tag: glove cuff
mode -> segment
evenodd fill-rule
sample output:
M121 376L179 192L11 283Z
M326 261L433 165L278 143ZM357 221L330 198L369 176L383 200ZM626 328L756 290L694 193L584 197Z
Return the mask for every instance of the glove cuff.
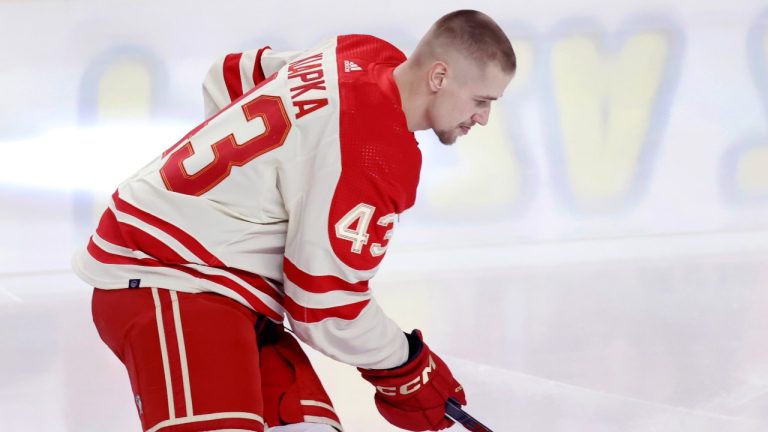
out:
M408 357L406 361L403 365L413 362L421 353L424 347L424 344L420 330L414 329L410 334L406 332L406 337L408 341L409 349L409 353Z
M409 356L405 363L399 366L387 369L367 369L357 368L365 377L391 377L410 374L414 368L418 368L420 362L424 356L429 354L429 349L423 341L421 330L415 329L410 334L406 333L405 335L408 341L409 349Z

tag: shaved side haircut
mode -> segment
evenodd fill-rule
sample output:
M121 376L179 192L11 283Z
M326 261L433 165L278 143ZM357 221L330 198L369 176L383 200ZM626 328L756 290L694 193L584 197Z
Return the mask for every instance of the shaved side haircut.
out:
M506 73L513 74L516 70L516 56L510 41L498 24L491 18L484 13L474 10L458 10L445 15L435 22L428 32L415 49L413 55L420 61L442 60L446 53L453 51L470 58L480 64L496 63Z

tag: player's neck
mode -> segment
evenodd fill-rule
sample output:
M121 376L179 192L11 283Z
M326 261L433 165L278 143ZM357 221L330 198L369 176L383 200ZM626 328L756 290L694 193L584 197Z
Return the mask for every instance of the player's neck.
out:
M405 115L409 132L427 129L430 128L426 121L426 105L423 98L420 97L418 84L418 73L414 69L410 63L406 61L397 66L393 72L393 78L398 88L403 111Z

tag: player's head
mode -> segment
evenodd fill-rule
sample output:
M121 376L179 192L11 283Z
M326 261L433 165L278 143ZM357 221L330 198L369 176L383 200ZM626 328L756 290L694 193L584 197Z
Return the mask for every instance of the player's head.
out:
M465 134L476 124L486 125L490 114L491 102L499 98L513 77L516 69L516 57L510 41L499 26L488 16L475 10L459 10L441 17L429 30L419 43L407 62L415 75L418 98L419 119L414 129L432 128L442 143L451 145L458 136Z

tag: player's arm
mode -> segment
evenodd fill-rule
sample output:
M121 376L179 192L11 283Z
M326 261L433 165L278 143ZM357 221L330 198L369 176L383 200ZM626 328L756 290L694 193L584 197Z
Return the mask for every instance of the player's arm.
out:
M307 344L333 358L358 367L363 377L377 388L375 399L378 410L391 423L407 430L440 430L454 423L445 416L445 402L451 397L466 405L463 388L454 378L446 364L424 344L420 331L406 334L388 317L377 303L368 285L386 251L388 242L394 232L398 206L396 200L390 200L392 186L369 178L362 178L338 187L326 221L311 210L322 194L310 190L300 201L306 204L296 211L311 211L290 216L292 221L299 220L298 225L289 226L284 266L285 305L288 318L296 334ZM311 236L321 230L327 242Z
M203 83L203 91L205 115L209 117L225 107L284 66L298 55L298 51L277 52L266 46L258 49L229 54L216 60L207 73Z
M381 190L373 179L366 176L352 181L340 180L338 186L330 190L318 179L308 186L300 198L288 205L290 212L284 263L284 289L286 296L284 302L288 319L294 331L303 341L331 358L358 367L387 369L403 364L408 356L408 342L400 327L386 315L373 296L369 282L376 272L394 228L396 217L393 203L388 199L382 199Z

